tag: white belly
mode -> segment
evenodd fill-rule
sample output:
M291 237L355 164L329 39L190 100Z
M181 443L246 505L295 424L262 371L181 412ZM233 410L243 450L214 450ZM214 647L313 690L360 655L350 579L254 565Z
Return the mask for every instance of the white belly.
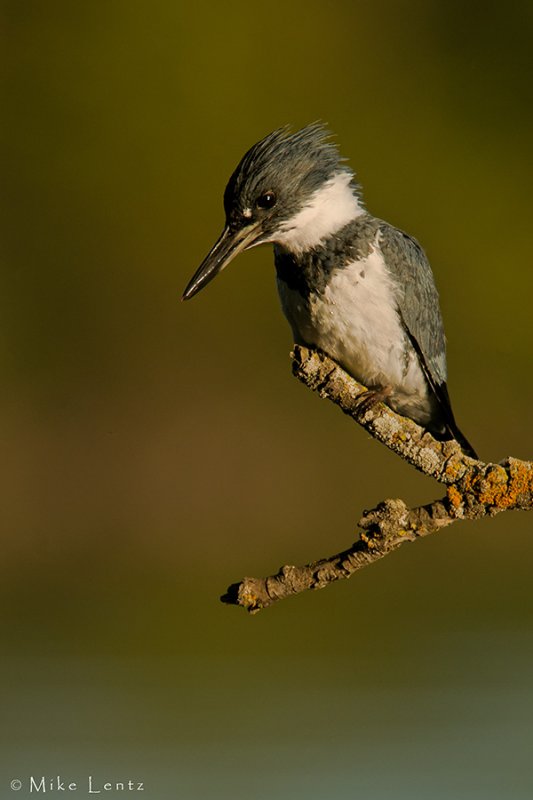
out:
M277 281L283 310L291 325L296 342L318 347L342 365L354 378L368 387L389 387L394 391L389 405L401 412L416 418L423 423L431 413L427 385L416 355L404 331L397 309L395 287L386 267L378 246L365 258L333 272L323 292L310 295L307 303L297 291L289 289L282 281Z

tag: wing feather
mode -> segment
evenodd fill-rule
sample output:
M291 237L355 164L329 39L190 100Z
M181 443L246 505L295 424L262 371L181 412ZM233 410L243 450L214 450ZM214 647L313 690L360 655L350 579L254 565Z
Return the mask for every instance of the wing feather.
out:
M382 223L379 228L381 249L386 263L398 284L399 291L398 310L407 334L418 356L421 367L431 391L439 407L442 423L448 435L456 439L467 454L477 459L475 451L459 429L455 420L447 388L446 345L438 295L432 271L424 251L416 240L403 232L386 223Z

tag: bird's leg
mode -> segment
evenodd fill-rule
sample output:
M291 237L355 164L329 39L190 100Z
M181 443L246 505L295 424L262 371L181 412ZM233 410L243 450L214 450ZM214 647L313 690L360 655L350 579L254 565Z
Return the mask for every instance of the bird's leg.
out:
M374 408L378 403L386 401L392 393L392 386L385 386L383 387L377 387L372 389L368 389L357 399L356 404L357 411L362 414L365 414Z

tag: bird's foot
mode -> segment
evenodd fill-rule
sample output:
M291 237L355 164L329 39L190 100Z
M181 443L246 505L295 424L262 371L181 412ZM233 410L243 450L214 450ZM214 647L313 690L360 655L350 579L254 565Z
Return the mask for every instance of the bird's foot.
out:
M369 411L374 409L377 404L381 402L385 402L392 393L392 387L388 386L376 389L369 389L361 395L356 401L356 408L357 412L363 415Z

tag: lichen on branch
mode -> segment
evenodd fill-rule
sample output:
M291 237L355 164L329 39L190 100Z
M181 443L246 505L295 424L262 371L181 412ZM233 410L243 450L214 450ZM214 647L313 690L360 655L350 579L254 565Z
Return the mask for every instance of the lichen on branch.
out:
M221 599L224 603L240 605L252 614L280 600L310 589L320 589L339 579L348 578L356 571L387 555L404 543L437 531L461 519L475 519L513 509L530 510L533 506L533 463L510 458L499 464L487 463L466 456L455 441L438 441L413 421L396 413L380 402L367 410L358 401L367 390L327 356L319 351L296 345L292 354L293 374L309 388L331 401L372 435L414 467L447 487L446 496L432 503L409 509L401 499L386 500L370 511L365 511L358 525L360 532L358 540L347 550L300 567L285 565L274 575L264 578L246 578L230 586Z

